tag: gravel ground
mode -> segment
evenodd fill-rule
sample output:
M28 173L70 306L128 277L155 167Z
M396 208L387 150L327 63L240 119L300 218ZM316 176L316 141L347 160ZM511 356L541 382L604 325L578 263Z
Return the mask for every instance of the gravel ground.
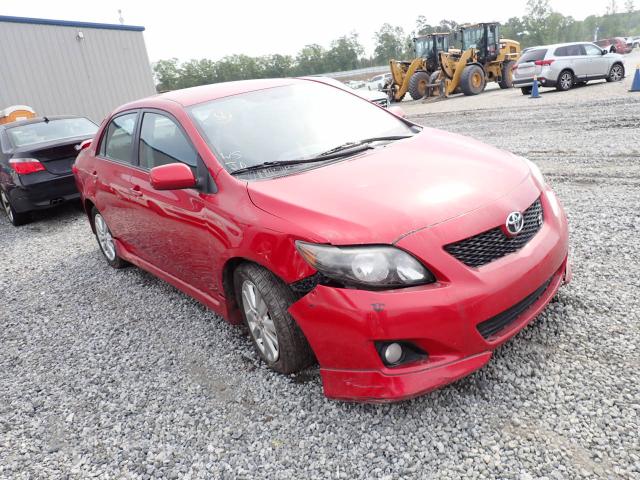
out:
M136 268L114 272L103 262L84 216L72 205L38 216L35 222L16 230L0 217L0 318L0 478L8 478L410 478L423 479L496 478L513 479L640 478L639 410L640 276L638 236L640 221L640 94L608 95L616 86L598 85L573 91L560 106L544 99L513 106L446 114L422 112L417 121L468 134L536 160L563 201L570 219L575 278L535 322L500 349L486 368L452 385L409 402L380 406L339 403L324 399L317 369L289 377L272 373L258 362L247 337L178 291ZM581 100L580 93L594 88L602 94Z

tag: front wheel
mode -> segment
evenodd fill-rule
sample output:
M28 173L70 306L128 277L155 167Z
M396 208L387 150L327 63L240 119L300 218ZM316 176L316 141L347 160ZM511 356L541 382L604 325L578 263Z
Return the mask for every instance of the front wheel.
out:
M558 77L556 89L559 91L568 91L573 87L574 83L574 77L571 71L567 70L563 70Z
M418 100L423 98L427 95L428 91L428 87L430 76L426 71L418 71L413 74L409 80L408 90L413 100Z
M483 92L486 85L486 78L483 69L478 65L469 65L464 68L460 81L460 87L465 95L477 95Z
M500 82L498 82L501 89L507 89L513 87L513 67L516 62L511 60L505 62L502 67L501 76Z
M611 68L609 73L606 79L607 82L617 82L621 81L624 77L625 72L623 64L614 64Z
M532 87L521 87L521 91L523 95L530 95L532 91Z
M104 217L102 215L96 208L93 208L92 213L93 224L95 229L95 235L101 250L108 264L115 269L120 269L125 267L129 264L119 256L118 256L114 239Z
M19 226L29 222L30 218L29 213L20 213L16 212L14 208L11 204L9 198L3 190L0 190L0 206L7 216L9 220L13 226Z
M298 372L313 363L314 357L309 344L295 321L288 312L288 308L296 301L296 297L288 286L264 267L251 263L246 263L239 266L234 275L234 285L237 301L255 347L263 361L273 370L286 374Z

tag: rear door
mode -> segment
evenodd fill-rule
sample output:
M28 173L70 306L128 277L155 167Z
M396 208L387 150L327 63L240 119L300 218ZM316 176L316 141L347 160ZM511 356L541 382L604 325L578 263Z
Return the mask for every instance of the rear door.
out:
M567 59L568 59L575 76L576 80L583 80L587 78L589 74L590 68L589 58L587 56L583 45L579 44L567 46L568 55Z
M94 171L88 172L95 183L95 190L96 206L105 219L114 237L122 243L130 251L136 253L135 245L132 241L136 230L135 220L130 213L138 200L139 194L133 190L131 182L131 174L134 169L133 165L135 160L135 133L139 115L139 111L135 110L122 113L111 119L109 124L104 130L96 154L96 160L94 164Z
M131 175L132 188L140 193L139 203L135 208L136 230L133 241L137 245L140 257L165 272L208 294L212 294L214 290L213 257L213 235L208 226L206 205L203 192L204 187L198 188L159 191L150 185L149 171L154 167L174 163L184 163L191 168L200 185L207 185L209 173L188 136L176 119L167 112L155 110L143 110L139 131L138 150L138 167Z

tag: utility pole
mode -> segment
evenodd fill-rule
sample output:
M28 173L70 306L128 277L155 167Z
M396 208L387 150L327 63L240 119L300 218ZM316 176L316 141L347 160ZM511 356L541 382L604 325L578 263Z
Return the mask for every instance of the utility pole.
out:
M598 40L599 26L596 26L594 33L594 40L592 41L596 42Z

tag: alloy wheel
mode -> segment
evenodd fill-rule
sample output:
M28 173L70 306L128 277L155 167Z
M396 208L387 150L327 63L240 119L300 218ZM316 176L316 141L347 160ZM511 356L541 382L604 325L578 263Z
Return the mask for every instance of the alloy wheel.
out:
M566 72L561 76L560 81L560 83L563 90L567 90L571 88L573 82L573 78L571 74L567 72Z
M99 244L104 254L109 261L115 260L116 256L116 251L114 242L110 231L103 217L99 213L95 215L94 220L96 231L96 236Z
M266 302L253 282L245 280L242 285L242 303L248 326L252 336L259 350L269 363L273 363L278 360L280 352L278 338L274 323L270 316Z
M621 66L619 65L614 65L611 70L611 75L610 73L611 80L616 81L620 81L623 77L623 70Z
M13 212L8 199L4 191L0 191L0 202L8 217L11 222L15 221L14 220Z

